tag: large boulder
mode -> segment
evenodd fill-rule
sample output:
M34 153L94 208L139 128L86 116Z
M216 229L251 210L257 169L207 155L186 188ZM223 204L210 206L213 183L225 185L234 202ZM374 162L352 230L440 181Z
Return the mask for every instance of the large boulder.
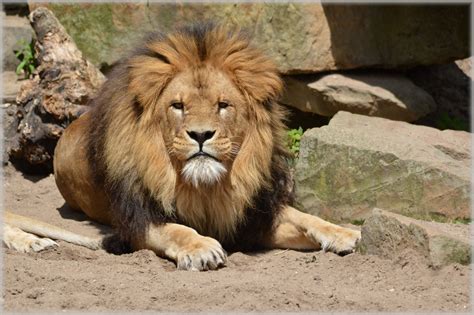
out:
M87 57L97 65L113 63L127 51L131 49L146 32L158 29L166 31L178 26L197 21L212 20L228 25L237 25L248 29L256 44L266 50L277 63L282 73L303 73L367 67L397 68L446 62L467 57L469 53L469 6L461 5L351 5L309 3L249 3L179 4L141 2L137 3L107 4L48 4L49 8L53 11ZM44 4L31 2L31 9Z
M333 117L328 126L307 130L301 139L299 158L296 165L295 178L297 201L302 208L308 212L336 221L346 221L354 219L365 218L373 207L377 207L416 218L446 220L470 217L471 133L448 130L442 131L432 128L379 118L340 112Z
M440 267L452 263L457 263L466 265L471 262L470 226L466 224L452 224L422 221L410 218L378 209L374 209L369 217L364 223L361 230L362 237L358 247L359 251L364 254L378 255L384 258L393 259L405 264L412 260L412 255L421 256L426 263L433 267Z
M302 111L310 112L325 116L331 117L339 111L347 111L353 113L386 118L396 120L412 122L436 110L436 104L432 96L414 84L407 78L399 74L380 72L367 72L363 73L334 73L325 75L285 76L285 93L281 102L295 107Z

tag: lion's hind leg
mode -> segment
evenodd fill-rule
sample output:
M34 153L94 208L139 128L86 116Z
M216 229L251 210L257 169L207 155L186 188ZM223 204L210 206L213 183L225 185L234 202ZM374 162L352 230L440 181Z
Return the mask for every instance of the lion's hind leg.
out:
M283 209L276 226L273 234L267 241L266 245L272 248L287 248L305 250L315 250L322 249L326 251L331 251L343 255L353 252L361 236L361 232L336 225L309 214L301 212L288 206Z
M21 252L25 253L32 252L38 252L50 248L58 246L56 242L48 238L41 238L34 235L30 233L25 232L19 228L10 226L6 224L3 228L3 243L7 248L15 250Z

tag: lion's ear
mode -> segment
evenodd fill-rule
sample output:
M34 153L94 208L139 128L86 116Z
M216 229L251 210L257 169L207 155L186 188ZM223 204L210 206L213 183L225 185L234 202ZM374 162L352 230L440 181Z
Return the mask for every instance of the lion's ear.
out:
M149 104L153 104L158 98L164 88L172 78L175 72L174 66L161 59L143 55L139 55L131 58L128 63L129 73L129 91L137 97L140 103L146 106Z

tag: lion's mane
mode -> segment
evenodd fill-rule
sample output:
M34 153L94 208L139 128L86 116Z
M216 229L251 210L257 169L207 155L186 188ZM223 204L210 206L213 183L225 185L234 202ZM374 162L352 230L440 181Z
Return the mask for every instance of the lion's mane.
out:
M198 232L217 238L227 248L250 248L259 243L273 228L274 220L283 205L292 203L292 197L288 191L289 179L286 160L288 156L284 143L285 139L284 111L276 102L282 88L282 84L274 64L260 52L251 46L244 33L206 24L181 29L169 34L155 33L146 40L144 45L125 58L116 66L93 103L91 129L88 135L88 156L97 184L103 186L110 201L114 223L121 240L138 245L143 241L150 223L159 224L170 222L182 223L196 228ZM204 63L209 63L227 74L247 100L250 109L248 115L252 127L247 133L227 179L206 192L207 200L206 207L202 206L204 195L196 189L182 184L169 156L155 115L153 106L164 88L177 73L190 67L197 67ZM186 213L179 212L180 205L193 205Z

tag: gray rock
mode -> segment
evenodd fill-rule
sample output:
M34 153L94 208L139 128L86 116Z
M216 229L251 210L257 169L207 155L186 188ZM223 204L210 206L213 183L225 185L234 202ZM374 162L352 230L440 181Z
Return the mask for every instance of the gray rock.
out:
M248 29L255 39L255 44L264 49L277 63L282 73L303 73L366 67L394 68L439 63L468 57L470 45L469 34L469 6L403 5L352 5L309 3L249 3L177 4L143 3L99 4L92 6L88 4L53 4L49 6L87 57L97 65L114 62L135 45L145 33L156 29L167 30L195 21L211 20L227 25L241 26ZM44 4L30 2L30 9Z
M301 139L299 158L296 165L295 182L297 201L301 207L308 212L336 221L345 221L364 218L372 208L377 207L409 216L424 219L434 218L447 221L457 218L468 218L472 215L470 210L471 168L471 133L448 130L442 131L432 128L379 118L340 112L333 117L328 126L307 130Z
M19 122L21 117L21 113L18 109L16 105L11 103L4 103L0 108L0 112L2 116L3 138L3 142L2 163L5 164L9 161L9 152L19 149L19 143L17 135Z
M333 74L314 76L285 76L286 90L282 102L295 107L301 110L331 117L339 111L346 111L359 114L409 122L417 120L435 110L436 104L433 98L426 92L414 84L407 78L399 74L376 72L371 73L347 74Z
M17 66L19 62L13 51L20 49L20 45L19 41L23 40L28 43L30 42L33 36L33 31L30 25L27 17L13 16L6 16L2 11L3 19L3 71L15 71Z
M405 262L410 260L410 255L417 255L423 257L425 262L434 267L440 267L452 263L469 264L471 260L471 254L469 232L469 225L465 224L451 224L423 221L410 218L378 209L374 209L371 215L364 223L361 230L362 236L361 241L358 248L361 253L366 254L378 255L384 258L393 259Z
M2 99L3 103L14 103L17 95L20 90L21 85L23 81L18 77L14 71L6 71L2 73L2 84L3 82Z
M457 60L454 62L459 69L470 79L472 79L472 64L473 58L471 55L471 57L459 60Z

